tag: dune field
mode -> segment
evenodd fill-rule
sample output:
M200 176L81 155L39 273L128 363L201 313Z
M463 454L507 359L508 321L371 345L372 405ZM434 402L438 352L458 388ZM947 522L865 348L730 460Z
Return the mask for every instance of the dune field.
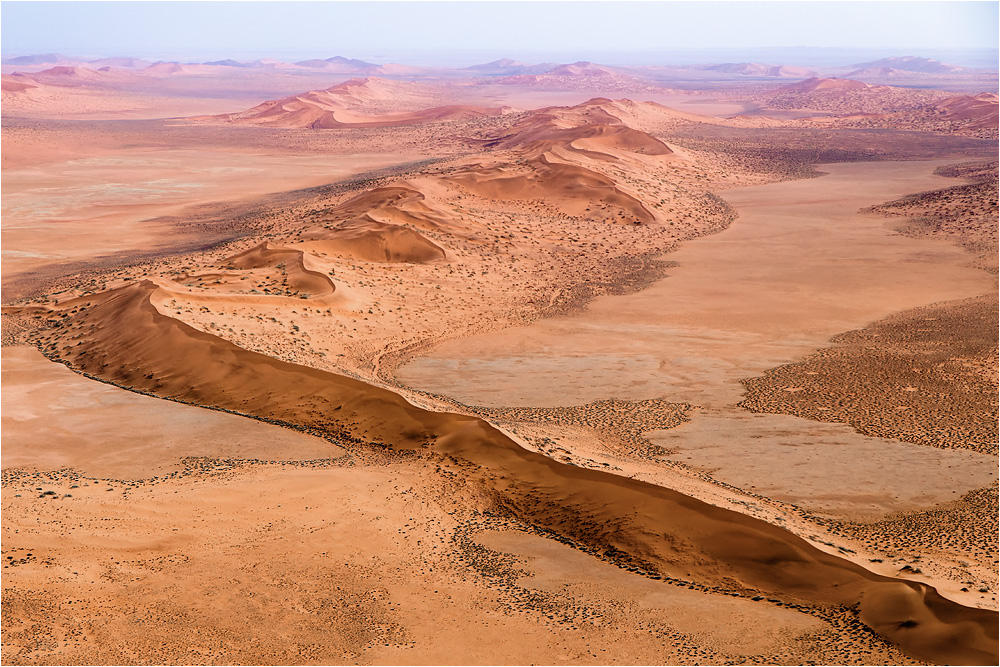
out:
M530 64L507 59L464 68L377 64L347 58L170 63L118 58L86 61L48 53L3 65L2 659L9 664L997 664L998 655L997 166L997 73L902 57L824 72L790 63L624 68L586 62Z

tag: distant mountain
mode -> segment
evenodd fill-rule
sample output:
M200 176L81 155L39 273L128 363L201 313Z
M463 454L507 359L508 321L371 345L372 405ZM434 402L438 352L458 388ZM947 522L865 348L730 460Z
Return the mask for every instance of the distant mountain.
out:
M7 58L2 61L3 65L32 66L57 63L72 60L71 58L57 53L42 54L22 56Z
M51 68L36 72L31 76L36 79L65 79L88 80L96 80L102 78L100 73L96 70L80 67L60 66L56 66Z
M372 63L358 59L350 59L340 56L336 56L326 59L326 62L336 65L360 68L367 68L378 67L377 64Z
M516 61L508 58L505 58L487 63L466 67L465 70L473 72L477 74L503 76L526 75L542 74L557 66L555 63L551 63L529 64Z
M916 72L928 74L948 74L968 72L974 71L969 68L948 64L929 58L910 56L904 57L892 57L851 65L857 70L862 70L882 68L888 68L908 72Z
M116 67L134 69L144 68L150 66L151 62L135 58L127 57L107 57L88 61L88 64L97 67Z
M223 60L203 62L202 65L209 65L231 67L249 68L256 67L260 65L259 61L250 62L238 61L231 59L225 59Z
M178 74L186 74L191 73L192 66L186 66L176 62L164 62L160 61L153 64L141 70L142 73L159 76L164 76Z
M544 74L552 76L589 77L611 77L616 75L616 72L610 68L592 63L588 61L580 61L570 64L558 65L544 72Z
M726 63L704 66L705 70L755 77L805 78L817 76L815 72L806 68L784 65L776 65L748 62L750 63Z
M350 59L340 56L335 56L327 59L312 59L293 63L297 66L324 70L337 73L366 74L375 73L381 67L377 64L355 59Z
M855 70L846 74L846 78L887 80L896 79L911 79L915 77L926 76L930 76L923 73L914 72L901 70L886 66L881 67L872 67Z

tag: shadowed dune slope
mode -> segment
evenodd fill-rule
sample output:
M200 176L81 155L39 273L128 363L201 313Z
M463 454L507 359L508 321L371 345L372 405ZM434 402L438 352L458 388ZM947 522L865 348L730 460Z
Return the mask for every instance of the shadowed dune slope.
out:
M455 470L494 499L495 510L505 510L524 520L650 572L691 581L714 590L750 594L755 591L826 614L859 604L863 621L914 657L932 662L986 664L997 662L997 613L952 604L925 585L877 576L843 559L821 552L807 542L776 526L690 498L672 490L598 471L565 465L524 449L483 420L465 416L430 412L413 406L394 393L355 380L250 352L160 313L150 302L157 285L146 281L94 298L90 307L63 318L61 327L47 339L46 353L95 376L166 397L317 430L351 441L374 443L413 451Z
M304 252L295 249L279 247L266 242L225 260L225 265L240 269L281 268L286 274L289 285L296 290L316 296L332 294L335 290L335 285L325 274L305 268Z

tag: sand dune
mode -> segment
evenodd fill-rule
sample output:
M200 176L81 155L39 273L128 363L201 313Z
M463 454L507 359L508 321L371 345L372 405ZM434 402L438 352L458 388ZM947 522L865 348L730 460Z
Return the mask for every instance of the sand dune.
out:
M37 87L36 83L28 80L28 78L21 75L3 75L2 80L2 91L5 93L19 93Z
M446 231L460 234L459 221L450 213L438 208L429 202L425 194L411 185L397 184L366 191L332 208L319 218L323 223L342 223L360 218L390 225L409 225L427 231ZM314 228L304 231L303 239L310 240L317 234L316 240L325 239L331 226L327 224L321 229Z
M974 128L998 128L998 95L990 93L981 93L974 96L964 95L946 99L938 103L936 107L943 112L944 117L950 119L971 121L970 126Z
M225 261L226 265L242 269L277 268L281 269L290 288L299 292L314 296L325 296L333 293L336 288L332 280L324 274L307 268L305 254L299 250L281 247L266 242L249 250L229 258Z
M499 114L500 110L466 105L454 105L432 108L414 112L379 114L368 114L346 111L324 109L309 102L299 99L266 109L259 114L241 115L237 118L228 117L234 122L246 122L263 123L273 127L326 129L352 127L387 127L456 120L465 120L476 117Z
M374 77L354 79L323 90L315 90L274 101L268 101L242 112L214 117L201 117L196 120L220 120L233 123L260 124L274 127L297 128L383 127L467 119L500 114L501 109L466 105L429 106L441 99L434 87L410 82L401 82Z
M535 112L511 128L509 134L486 144L490 147L509 149L520 148L531 151L543 151L557 145L576 147L578 142L586 142L587 147L604 147L636 153L652 155L668 155L673 152L661 141L646 133L631 127L622 120L619 108L614 101L604 98L597 98L573 107L553 107Z
M102 79L99 71L83 67L57 66L34 73L32 78L43 79L57 79L68 80L72 79L93 81Z
M396 262L417 263L443 259L446 254L444 250L415 231L397 225L378 222L366 214L343 223L332 229L320 231L307 231L301 237L305 242L297 245L315 252L320 252L374 262Z
M458 471L492 495L495 508L561 535L594 552L623 561L640 570L746 596L762 593L822 615L839 614L828 607L859 605L864 622L912 656L934 662L985 664L997 661L997 618L994 612L963 607L942 598L928 586L875 575L847 561L825 553L778 527L689 498L672 490L605 473L560 464L542 455L526 451L481 419L418 409L394 393L350 379L250 352L161 314L150 301L158 287L146 281L93 298L91 306L66 317L58 333L49 337L46 352L86 372L125 386L184 401L215 407L338 437L345 442L409 450Z
M595 171L579 166L556 162L546 155L542 155L530 164L533 170L525 174L499 167L470 170L446 179L466 191L480 197L497 200L519 200L542 199L570 214L598 216L621 222L640 224L654 222L654 216L644 204L634 197L622 191L614 180ZM601 212L593 211L592 207L601 206Z

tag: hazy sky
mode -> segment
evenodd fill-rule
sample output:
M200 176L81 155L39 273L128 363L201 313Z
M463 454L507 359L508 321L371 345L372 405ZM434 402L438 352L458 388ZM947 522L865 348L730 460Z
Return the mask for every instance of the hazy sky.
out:
M998 2L793 2L587 2L573 1L551 2L512 1L500 2L243 2L51 2L34 0L0 2L1 51L7 55L54 51L79 56L130 55L161 58L299 58L338 55L385 60L394 56L409 55L412 62L443 62L456 59L456 54L567 55L574 57L703 49L801 46L888 49L902 55L945 49L998 47Z

